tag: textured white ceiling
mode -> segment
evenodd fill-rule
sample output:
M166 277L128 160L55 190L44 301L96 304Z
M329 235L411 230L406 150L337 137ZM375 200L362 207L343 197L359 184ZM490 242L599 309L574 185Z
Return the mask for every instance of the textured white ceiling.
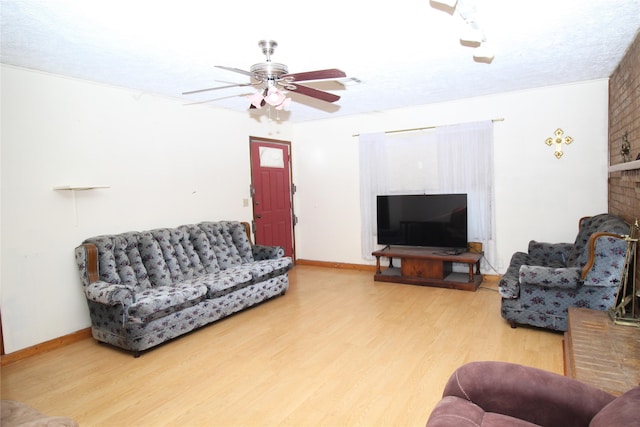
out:
M284 0L269 2L252 0L219 2L192 0L1 0L1 63L9 64L178 98L186 104L208 100L207 105L247 112L248 102L244 96L255 91L250 87L226 89L182 97L184 91L249 81L247 76L215 68L218 64L248 70L252 64L265 61L257 43L261 39L275 39L279 45L271 60L286 64L292 73L335 67L362 81L358 84L340 85L333 82L318 82L314 87L331 91L343 97L333 105L295 94L287 120L298 122L446 101L509 91L609 77L640 28L640 0L460 0L475 3L476 17L496 55L491 63L475 62L472 47L464 46L459 39L463 20L456 14L427 0L401 0L390 2L330 0L314 3Z

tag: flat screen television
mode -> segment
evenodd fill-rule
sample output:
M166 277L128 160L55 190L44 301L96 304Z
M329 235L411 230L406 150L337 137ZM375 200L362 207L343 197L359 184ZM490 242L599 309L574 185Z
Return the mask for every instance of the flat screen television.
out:
M378 244L446 248L452 248L458 250L467 250L467 194L427 194L425 195L377 195L377 228Z

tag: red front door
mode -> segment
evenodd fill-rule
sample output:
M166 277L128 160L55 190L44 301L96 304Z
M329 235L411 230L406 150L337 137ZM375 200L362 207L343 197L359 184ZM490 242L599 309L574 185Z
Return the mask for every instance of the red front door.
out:
M294 251L291 191L290 166L290 147L288 143L270 140L251 138L251 169L253 192L253 200L254 230L256 244L283 246L286 256L293 256Z

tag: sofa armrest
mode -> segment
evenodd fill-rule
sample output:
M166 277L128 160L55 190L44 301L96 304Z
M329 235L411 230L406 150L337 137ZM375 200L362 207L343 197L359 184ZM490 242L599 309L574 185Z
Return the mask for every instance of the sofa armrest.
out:
M556 427L586 426L599 411L616 398L597 388L561 375L531 367L503 362L472 362L458 368L450 378L444 389L443 396L455 396L473 403L488 412L506 415L540 425Z
M253 245L252 243L252 254L255 261L258 261L270 259L276 259L283 258L285 254L284 248L279 246ZM251 225L247 222L242 222L246 235L250 243L251 241Z
M119 304L124 306L128 306L135 301L135 296L133 290L125 285L108 283L103 281L96 281L85 287L85 295L88 300L100 303L106 305L115 305Z
M519 272L519 283L523 284L565 289L575 289L581 282L581 269L576 267L569 267L559 268L528 265L521 265Z
M79 270L82 283L85 287L91 283L99 280L98 265L98 251L96 245L89 243L85 243L75 248L75 257L77 266Z
M584 280L586 285L599 286L612 286L611 280L614 280L613 285L618 286L616 280L620 279L626 255L627 247L628 246L624 236L615 233L605 232L596 232L591 235L587 244L588 258L581 272L581 279Z
M283 248L279 246L273 246L253 245L252 248L253 258L257 261L269 259L276 259L284 257L285 253Z
M528 249L528 253L530 256L540 260L545 264L556 264L561 263L562 265L566 265L566 261L573 246L571 243L554 243L540 242L533 240L529 242Z
M135 295L133 289L125 285L109 283L99 279L98 264L98 251L96 245L90 243L86 243L76 247L75 252L76 260L85 292L85 295L88 300L107 305L113 305L120 304L124 306L128 306L135 301Z

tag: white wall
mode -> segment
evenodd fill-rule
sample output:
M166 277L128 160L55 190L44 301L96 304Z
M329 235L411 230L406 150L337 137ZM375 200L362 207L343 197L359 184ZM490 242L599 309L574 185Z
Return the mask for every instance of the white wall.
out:
M1 194L2 209L1 305L5 350L7 354L90 326L87 307L74 261L73 249L86 238L96 235L222 219L251 220L251 207L243 207L243 199L250 198L249 135L290 140L290 124L261 124L243 114L230 112L201 105L184 106L182 100L158 97L127 90L2 65ZM53 186L101 184L111 188L77 192L75 208L71 191L52 191Z
M573 241L577 231L577 222L580 217L607 211L608 121L608 80L597 80L588 82L475 98L459 101L295 125L293 155L294 179L298 192L294 201L299 222L296 228L297 258L304 259L362 264L372 262L363 260L360 253L360 222L358 156L358 139L353 134L505 118L494 125L496 205L496 234L498 258L493 267L503 274L514 251L525 251L530 239L556 242ZM554 149L543 142L559 127L575 140L571 145L563 147L565 154L559 161L553 154Z
M231 219L250 220L252 208L243 206L242 199L249 197L249 135L292 141L293 182L299 187L294 202L300 222L296 228L297 258L363 264L360 253L359 181L357 139L352 134L498 118L506 119L495 124L496 219L499 260L497 267L502 272L514 250L524 250L529 239L568 241L575 236L577 218L607 210L607 80L576 84L294 125L256 122L245 115L204 106L184 106L181 101L2 65L1 188L1 306L5 349L9 353L88 327L90 321L73 257L73 248L88 236L177 225L205 220ZM559 126L576 140L558 161L543 141ZM70 184L105 184L111 188L76 193L75 208L71 192L53 191L51 187Z

